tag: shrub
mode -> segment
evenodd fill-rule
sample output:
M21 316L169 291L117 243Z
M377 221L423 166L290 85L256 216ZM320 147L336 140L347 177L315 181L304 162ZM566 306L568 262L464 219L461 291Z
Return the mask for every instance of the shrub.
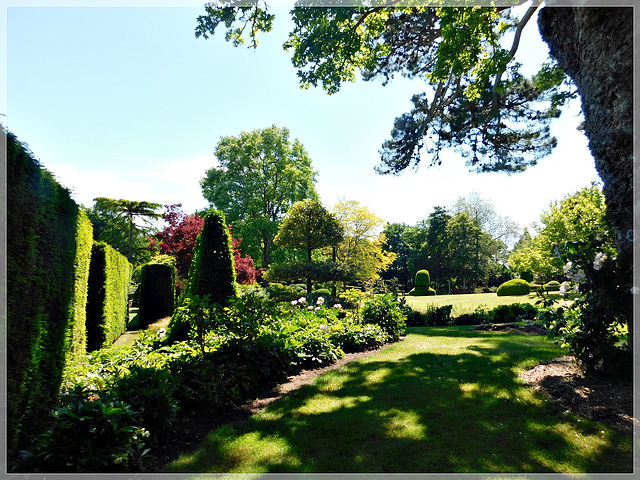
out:
M306 293L306 287L299 289L294 285L284 285L280 283L270 283L266 289L267 294L272 303L290 302L299 299L302 293Z
M112 344L126 329L128 321L128 290L130 278L130 265L127 258L105 243L99 242L93 244L89 277L88 297L87 306L87 351L93 351Z
M133 407L139 417L138 423L151 433L150 443L157 445L160 439L169 433L176 419L179 408L175 398L176 382L166 371L134 365L130 368L130 372L125 376L115 381L110 387L113 395L120 400Z
M401 335L405 334L406 326L406 316L395 299L390 295L381 295L365 302L361 311L363 323L368 324L375 324L381 326L388 335L392 341L397 341Z
M189 272L189 279L188 292L192 295L204 296L209 295L210 301L224 307L228 304L229 298L236 296L235 275L231 242L228 230L225 224L225 218L223 212L211 211L204 218L204 225L196 240L191 268Z
M538 311L535 306L525 303L514 303L516 304L504 305L500 305L489 311L489 318L492 323L510 323L522 320L532 320L537 317Z
M554 280L553 281L547 282L544 286L545 291L559 291L561 286L559 282Z
M360 324L353 322L341 322L331 328L330 338L331 342L339 347L346 353L351 353L363 351L376 348L387 343L388 337L380 325L370 324Z
M169 316L173 313L175 293L175 267L164 264L145 264L141 270L141 281L139 289L140 293L139 316L140 327L144 327L164 317Z
M79 387L62 395L63 406L54 410L51 424L47 431L40 435L31 449L21 452L17 459L17 464L13 466L13 471L80 472L128 471L133 467L143 468L143 460L149 449L145 448L145 439L149 434L146 430L138 425L136 418L137 412L130 406L106 392L102 396L90 395L86 389Z
M453 320L455 326L474 325L480 325L484 323L484 319L483 316L472 313L470 314L461 314Z
M415 278L415 287L407 294L413 296L423 296L436 295L436 291L430 287L431 280L430 279L430 275L428 271L423 269L417 272Z
M513 279L503 283L499 286L496 292L498 296L506 296L525 295L530 293L530 286L528 282L522 279Z

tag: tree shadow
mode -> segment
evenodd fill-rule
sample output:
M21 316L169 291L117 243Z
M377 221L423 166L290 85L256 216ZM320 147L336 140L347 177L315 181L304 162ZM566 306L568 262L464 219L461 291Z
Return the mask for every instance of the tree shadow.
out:
M526 340L517 340L517 335L483 334L482 341L466 347L459 353L449 354L418 352L396 361L374 360L350 363L320 377L238 425L224 427L211 433L198 452L181 464L180 471L241 471L247 467L262 473L283 472L427 472L431 473L474 472L631 472L633 462L629 438L627 448L618 433L573 416L559 416L540 395L523 395L524 386L513 366L527 356ZM448 336L443 329L437 336L479 337L477 332L463 331ZM245 454L230 446L244 442L256 449ZM277 452L265 455L263 448L272 443L280 446Z

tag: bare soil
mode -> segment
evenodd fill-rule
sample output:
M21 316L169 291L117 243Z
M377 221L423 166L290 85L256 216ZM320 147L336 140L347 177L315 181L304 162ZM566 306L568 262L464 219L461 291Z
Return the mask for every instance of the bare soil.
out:
M617 429L629 432L636 426L640 425L637 419L633 419L633 384L630 380L593 375L585 375L580 369L574 357L564 356L541 364L522 373L521 377L525 383L536 390L541 391L552 399L552 404L560 411L570 411L578 415L610 426Z

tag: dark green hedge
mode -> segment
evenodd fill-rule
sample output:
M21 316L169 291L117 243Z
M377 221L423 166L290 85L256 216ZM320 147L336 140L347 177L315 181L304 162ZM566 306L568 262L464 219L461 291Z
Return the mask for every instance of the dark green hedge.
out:
M79 211L68 190L57 183L52 175L40 165L26 146L20 143L12 133L7 132L7 332L7 422L9 447L15 447L25 438L36 432L55 404L64 368L67 333L75 330L72 324L74 318L81 319L82 304L73 306L75 277L82 277L82 267L73 267L85 253L76 254L77 224L87 225L79 217Z
M210 295L210 301L226 307L230 298L236 295L235 278L231 241L227 227L225 223L225 218L222 212L212 211L205 216L203 228L197 238L194 250L194 254L189 274L189 283L188 290L191 294L201 296Z
M142 266L141 272L139 316L140 326L144 327L164 317L171 316L174 308L175 286L175 267L164 264L147 264Z
M128 318L128 290L130 279L130 264L126 258L106 243L97 242L93 244L90 269L87 308L87 351L93 351L112 344L126 329Z

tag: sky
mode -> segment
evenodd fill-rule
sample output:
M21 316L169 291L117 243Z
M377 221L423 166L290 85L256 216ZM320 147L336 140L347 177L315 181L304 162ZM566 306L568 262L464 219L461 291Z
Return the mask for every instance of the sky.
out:
M76 202L90 207L95 197L144 200L165 205L180 203L187 214L207 206L199 184L207 169L217 165L213 152L220 138L271 126L285 127L304 145L318 174L316 187L326 208L341 200L356 200L389 223L400 222L412 225L427 218L435 206L445 206L474 191L494 205L497 212L524 227L536 222L552 201L557 201L599 180L584 134L576 129L582 119L578 100L552 123L552 132L559 140L554 153L523 173L511 175L471 173L456 152L445 152L442 166L427 168L427 162L398 176L378 176L374 171L382 142L389 138L394 119L411 109L411 96L428 88L423 81L396 78L385 87L379 80L344 84L339 93L329 96L321 88L300 89L290 55L281 48L291 28L288 7L274 7L276 18L273 31L260 36L260 46L255 50L235 48L224 40L223 29L207 40L195 38L196 17L204 12L201 3L188 0L175 7L176 2L139 0L136 7L109 6L128 3L102 0L99 7L74 7L91 2L24 0L6 8L5 90L0 103L0 113L6 113L6 126L63 185L72 190ZM531 75L547 57L549 51L539 36L533 19L525 30L517 58Z

